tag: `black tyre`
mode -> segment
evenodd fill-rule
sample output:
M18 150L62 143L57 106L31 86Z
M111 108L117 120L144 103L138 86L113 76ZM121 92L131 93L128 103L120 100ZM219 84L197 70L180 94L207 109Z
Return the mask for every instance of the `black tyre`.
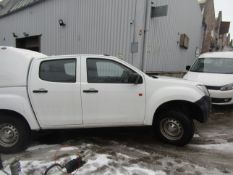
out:
M156 119L155 126L156 135L163 141L167 143L179 146L183 146L189 143L190 141L193 137L195 129L195 127L192 119L191 119L185 114L184 113L171 110L159 115Z
M21 119L16 117L8 116L0 116L0 152L3 153L14 153L22 151L26 148L30 139L30 130L27 124Z

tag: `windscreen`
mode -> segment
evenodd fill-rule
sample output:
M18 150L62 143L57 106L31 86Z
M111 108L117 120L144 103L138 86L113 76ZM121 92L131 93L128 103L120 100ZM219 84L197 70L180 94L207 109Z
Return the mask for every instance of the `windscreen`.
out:
M213 73L228 74L233 74L233 59L229 58L199 58L191 68L190 71L193 72Z

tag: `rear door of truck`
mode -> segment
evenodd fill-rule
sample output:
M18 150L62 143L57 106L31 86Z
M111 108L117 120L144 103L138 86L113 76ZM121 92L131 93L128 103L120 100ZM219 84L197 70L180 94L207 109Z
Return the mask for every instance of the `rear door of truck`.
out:
M39 59L33 60L33 61L29 75L28 86L29 94L32 105L37 118L42 128L48 129L53 128L71 128L82 124L82 116L81 97L80 93L81 88L80 83L80 58L72 57L54 57L56 58Z

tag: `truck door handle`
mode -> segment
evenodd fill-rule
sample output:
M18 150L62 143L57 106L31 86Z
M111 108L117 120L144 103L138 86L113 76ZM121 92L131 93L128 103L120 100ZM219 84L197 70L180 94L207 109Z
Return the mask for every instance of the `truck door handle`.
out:
M44 93L48 93L48 90L42 89L38 89L40 90L33 90L33 93L39 94Z
M83 90L83 93L98 93L99 91L95 89L91 89L87 90Z

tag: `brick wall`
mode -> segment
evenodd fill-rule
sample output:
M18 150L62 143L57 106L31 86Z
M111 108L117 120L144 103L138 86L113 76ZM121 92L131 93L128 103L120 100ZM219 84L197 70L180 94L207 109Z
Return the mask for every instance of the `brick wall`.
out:
M213 46L213 45L215 42L215 21L216 23L215 17L214 0L207 0L205 6L203 10L204 10L203 15L203 21L204 31L203 42L202 53L209 52Z

